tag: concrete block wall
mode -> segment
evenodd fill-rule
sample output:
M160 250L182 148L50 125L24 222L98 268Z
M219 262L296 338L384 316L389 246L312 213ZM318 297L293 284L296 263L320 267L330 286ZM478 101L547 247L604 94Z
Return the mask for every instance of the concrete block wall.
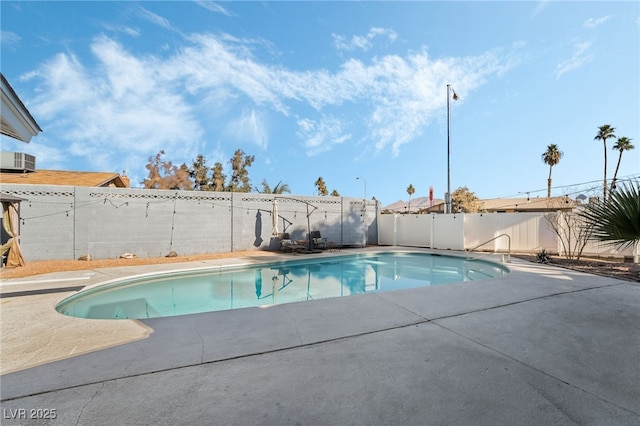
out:
M127 252L143 257L163 256L174 250L180 255L237 251L273 249L272 230L272 211L274 194L230 193L109 188L0 184L0 191L26 199L21 205L21 246L26 260L77 259L80 255L90 254L97 259L117 257ZM367 241L377 243L377 218L380 204L370 200L365 204L360 200L343 197L307 197L288 195L276 195L279 216L278 227L280 232L289 232L294 239L306 239L308 228L320 231L323 237L340 245L349 246L363 245ZM307 223L307 210L310 214Z
M74 237L76 230L75 212L76 198L75 190L73 187L29 185L10 185L16 189L11 189L6 185L0 185L0 191L22 198L27 200L20 203L19 211L20 215L20 226L19 230L23 253L27 259L31 252L43 251L37 259L69 259L74 257ZM44 250L32 250L31 247L40 247Z
M231 196L227 194L186 191L136 190L109 188L79 188L90 199L100 201L90 212L86 232L77 236L86 238L87 242L81 247L87 247L86 252L98 258L114 258L125 252L135 253L140 256L151 257L163 256L172 251L183 254L213 253L231 251L230 215ZM83 254L83 249L78 254Z

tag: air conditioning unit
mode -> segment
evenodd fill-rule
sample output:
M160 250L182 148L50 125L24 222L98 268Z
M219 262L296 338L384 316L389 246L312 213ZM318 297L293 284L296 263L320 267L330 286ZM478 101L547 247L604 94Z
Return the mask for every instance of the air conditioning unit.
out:
M35 172L35 163L36 159L35 156L24 153L18 152L0 152L0 169L8 171L12 171Z

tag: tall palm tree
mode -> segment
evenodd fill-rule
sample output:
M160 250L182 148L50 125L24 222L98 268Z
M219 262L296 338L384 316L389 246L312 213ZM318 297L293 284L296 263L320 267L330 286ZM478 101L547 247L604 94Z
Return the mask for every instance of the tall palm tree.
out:
M617 164L612 181L610 191L609 198L611 197L611 193L616 189L616 181L622 155L625 150L631 150L635 148L631 143L631 139L626 137L618 137L617 141L613 147L614 150L619 150L619 156Z
M551 144L547 146L547 151L542 154L542 161L549 166L548 188L547 199L551 198L550 197L552 184L551 174L552 176L552 167L557 164L563 156L563 152L559 150L557 144Z
M415 189L413 185L411 183L407 188L407 192L409 196L408 209L408 213L410 213L411 212L410 207L411 200L411 196L415 193Z
M615 128L608 124L604 124L606 125L599 126L598 134L594 138L594 140L602 140L604 147L604 170L603 193L603 200L607 200L607 157L606 140L609 138L615 138Z

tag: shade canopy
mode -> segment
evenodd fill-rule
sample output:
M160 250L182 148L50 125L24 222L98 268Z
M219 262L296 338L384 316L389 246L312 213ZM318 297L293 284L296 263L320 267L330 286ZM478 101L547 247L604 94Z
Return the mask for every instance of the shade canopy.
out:
M27 201L26 199L15 196L9 194L3 193L0 192L0 202L16 202Z

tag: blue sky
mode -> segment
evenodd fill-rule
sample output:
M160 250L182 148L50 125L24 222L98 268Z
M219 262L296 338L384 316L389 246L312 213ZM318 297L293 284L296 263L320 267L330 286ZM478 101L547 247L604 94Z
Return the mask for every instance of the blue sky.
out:
M121 172L125 170L135 188L146 176L146 159L165 149L167 161L190 164L201 153L211 166L219 160L229 171L228 161L238 147L257 159L250 169L251 184L287 182L294 194L315 194L315 180L322 175L329 190L336 189L342 196L359 196L376 197L385 205L407 197L406 188L411 183L417 189L414 197L427 195L432 185L436 198L443 198L447 188L447 83L461 96L451 105L451 188L466 186L480 197L545 196L548 167L540 159L548 144L556 143L565 156L553 170L553 195L582 192L602 184L603 143L594 139L599 125L610 124L616 128L616 135L629 137L637 148L623 155L619 178L640 175L640 4L636 2L524 2L270 2L151 1L137 2L0 2L2 34L1 70L44 131L27 145L2 137L2 151L24 151L37 156L37 168ZM608 177L612 177L619 154L608 140Z

